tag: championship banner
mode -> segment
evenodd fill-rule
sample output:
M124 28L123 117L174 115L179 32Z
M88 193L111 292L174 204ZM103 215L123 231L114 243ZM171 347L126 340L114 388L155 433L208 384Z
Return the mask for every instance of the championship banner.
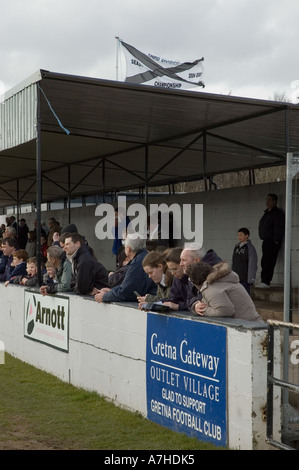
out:
M126 60L127 69L125 82L133 84L144 84L157 87L161 87L169 89L179 89L184 90L192 88L205 86L202 80L203 70L203 65L204 57L193 62L182 62L170 60L155 55L142 53L132 46L120 40Z

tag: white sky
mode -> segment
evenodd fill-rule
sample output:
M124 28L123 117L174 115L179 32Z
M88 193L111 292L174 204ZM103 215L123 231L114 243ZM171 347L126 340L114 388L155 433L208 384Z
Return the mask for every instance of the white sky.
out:
M284 93L294 101L299 94L299 70L298 63L299 31L298 23L299 13L299 2L294 0L129 0L0 0L1 27L0 32L0 79L2 87L7 90L40 69L56 72L116 80L116 36L145 53L150 53L174 60L191 61L204 56L204 72L205 92L257 98L272 99L275 92ZM120 78L124 78L124 72L120 71Z

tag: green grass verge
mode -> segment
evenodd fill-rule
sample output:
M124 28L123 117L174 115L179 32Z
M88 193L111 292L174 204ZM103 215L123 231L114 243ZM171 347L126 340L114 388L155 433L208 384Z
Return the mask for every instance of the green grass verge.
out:
M0 365L0 395L1 399L0 414L0 449L31 449L110 450L219 450L215 446L201 442L194 438L190 438L183 434L175 432L149 421L139 414L119 408L96 393L82 390L65 383L50 375L18 360L6 353L4 365Z

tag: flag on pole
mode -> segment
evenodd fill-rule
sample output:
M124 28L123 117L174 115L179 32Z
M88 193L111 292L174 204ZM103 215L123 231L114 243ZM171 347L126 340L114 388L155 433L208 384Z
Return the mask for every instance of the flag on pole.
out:
M193 62L182 62L170 60L151 54L145 54L139 51L134 47L120 40L126 60L127 69L125 82L135 84L143 84L171 89L179 89L183 90L193 88L198 86L203 87L205 86L202 80L203 70L203 65L204 57Z

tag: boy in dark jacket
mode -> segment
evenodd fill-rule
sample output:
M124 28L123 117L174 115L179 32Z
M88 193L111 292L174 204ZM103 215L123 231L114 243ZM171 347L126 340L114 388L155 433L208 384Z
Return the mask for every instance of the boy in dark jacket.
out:
M174 279L170 290L170 294L169 299L165 300L163 303L171 309L173 310L186 311L188 310L187 298L188 292L188 275L184 273L183 267L180 264L180 257L182 252L182 248L176 247L169 250L166 255L165 260L167 264L169 270L172 274Z

